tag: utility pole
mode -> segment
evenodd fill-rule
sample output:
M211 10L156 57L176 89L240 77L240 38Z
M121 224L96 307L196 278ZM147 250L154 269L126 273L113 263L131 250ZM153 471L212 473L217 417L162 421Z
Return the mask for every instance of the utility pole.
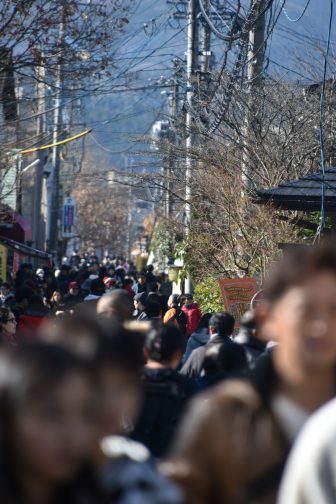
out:
M198 17L199 7L198 0L188 0L188 7L187 57L187 85L186 100L187 104L186 121L186 162L185 185L185 234L188 238L192 214L191 210L192 196L191 186L193 162L191 155L191 150L194 144L194 124L193 113L195 100L194 99L194 90L196 78L196 73L198 66ZM190 294L192 286L190 274L188 271L185 283L185 291Z
M44 151L38 151L38 162L35 166L34 183L33 223L33 236L34 246L39 249L43 249L44 247L41 230L41 203L42 195L43 173L43 169L46 155ZM42 64L37 67L37 75L38 79L37 84L37 135L39 139L39 145L43 145L43 137L46 131L45 102L45 69ZM41 54L41 62L42 60L42 52Z
M50 196L48 204L48 231L47 236L49 252L55 253L56 259L58 255L59 219L60 210L59 207L60 159L60 146L54 145L52 152L52 170L49 178L51 178ZM57 66L57 70L55 92L55 99L53 123L53 144L56 144L57 141L62 128L63 114L63 98L62 94L63 80L63 56L60 54ZM60 24L58 40L61 53L64 37L65 14ZM63 13L65 13L65 9L63 9Z
M252 0L251 5L252 17L251 15L252 26L249 32L248 51L247 82L247 105L245 133L242 168L242 178L244 190L248 192L251 187L251 183L253 176L251 168L251 140L252 136L255 131L256 103L257 94L256 92L262 83L263 79L263 73L265 53L265 34L266 16L268 0Z
M167 162L166 181L167 194L166 199L165 215L168 220L172 218L173 208L173 199L172 174L175 164L175 150L174 148L177 142L177 133L176 135L177 127L178 103L179 90L178 73L177 71L174 76L168 98L168 110L169 120L168 133L169 149Z
M202 75L203 80L206 82L208 81L209 73L211 69L211 58L212 54L211 49L211 31L208 23L204 20L202 24L201 35L201 39L200 56L201 54L200 63L200 68ZM203 0L204 8L208 15L210 14L210 0Z

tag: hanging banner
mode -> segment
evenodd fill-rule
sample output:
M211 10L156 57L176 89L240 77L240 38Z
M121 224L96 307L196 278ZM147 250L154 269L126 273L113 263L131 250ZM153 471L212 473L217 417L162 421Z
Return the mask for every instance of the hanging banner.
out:
M250 309L250 303L257 291L257 286L255 278L242 278L240 279L221 279L219 282L225 310L231 313L234 317L236 322L234 327L239 328L240 326L240 320L243 314Z
M63 210L63 222L62 231L63 237L70 238L74 236L75 217L76 211L76 199L72 197L67 197L64 199Z
M13 273L17 273L20 267L20 254L18 252L14 252L13 257Z
M0 244L0 276L2 281L5 282L7 281L7 248L3 245Z

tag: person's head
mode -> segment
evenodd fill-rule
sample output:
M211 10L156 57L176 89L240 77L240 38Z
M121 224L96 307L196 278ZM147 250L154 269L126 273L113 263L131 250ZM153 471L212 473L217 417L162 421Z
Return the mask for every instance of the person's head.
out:
M194 299L192 295L190 294L186 294L185 297L184 305L186 306L190 306L194 303Z
M68 265L63 264L62 266L61 264L60 272L60 276L68 276L69 272L70 269Z
M212 345L206 352L203 364L203 368L205 375L209 376L218 375L222 375L226 377L230 377L239 375L247 369L248 361L243 346L234 343L226 342L220 345Z
M263 302L257 309L258 330L263 338L279 342L276 352L283 362L291 363L291 367L300 370L306 370L310 373L314 369L334 367L336 363L336 247L335 242L327 241L316 246L304 247L286 254L271 270L264 284L264 297Z
M1 308L0 306L0 330L2 334L5 334L12 335L16 333L17 323L15 317L10 308L2 306Z
M198 326L198 330L201 329L208 329L209 331L209 326L210 320L212 316L212 313L205 313L207 314L203 314L200 320L200 322Z
M4 282L1 286L0 290L1 292L2 297L6 297L11 291L11 286L6 282Z
M104 284L107 291L111 291L115 289L116 287L116 279L108 276L105 276L103 279Z
M105 318L105 334L100 342L95 363L100 391L101 422L102 436L125 433L136 420L140 405L141 397L139 375L144 362L143 351L144 340L142 334L116 325L112 328Z
M173 369L176 369L180 363L185 343L185 339L179 329L173 324L158 324L153 327L146 338L145 351L145 356L148 361L153 361Z
M69 283L69 294L72 296L78 296L79 290L79 286L77 281L73 281Z
M138 279L138 282L140 286L144 286L146 282L146 276L142 274L141 274Z
M178 294L171 294L168 300L168 307L170 308L179 307L180 297Z
M64 297L61 291L59 290L55 290L52 295L50 300L52 304L56 305L60 305L64 300Z
M30 298L34 295L33 291L27 287L20 287L16 289L15 295L16 305L20 306L24 311L28 308Z
M222 337L230 337L234 331L235 319L230 313L226 312L219 312L212 315L209 321L209 331L210 335L217 334Z
M245 312L240 321L240 329L246 332L251 336L256 336L257 332L256 327L257 326L256 313L254 310L250 310L246 312Z
M147 296L145 292L137 294L134 297L134 305L135 309L141 311L141 312L145 311L147 300Z
M153 293L157 294L159 291L159 284L156 282L154 282L149 284L149 290L152 294Z
M160 304L154 299L149 298L146 307L146 313L149 318L150 319L154 318L158 318L162 315L161 314L162 309Z
M75 478L87 462L97 440L97 433L95 399L95 389L91 374L78 358L64 349L51 345L38 342L18 348L13 352L0 354L0 457L1 473L0 495L4 493L12 496L11 502L30 502L31 495L24 496L25 488L20 486L30 480L30 484L36 485L41 484L50 490L55 491ZM15 493L19 494L21 489L21 499L16 499Z
M133 312L134 310L133 301L127 291L120 289L118 289L100 298L97 305L97 313L103 315L107 317L116 317L119 321L123 322L132 318Z
M98 278L92 280L90 286L90 293L93 295L97 296L101 296L104 294L105 290L105 286L102 280Z
M37 269L36 274L37 277L41 280L45 279L44 278L45 272L42 268L38 268L40 269Z
M181 308L185 305L186 301L186 295L182 294L180 297L180 306Z
M151 264L147 266L147 272L149 273L153 273L154 269L154 266Z

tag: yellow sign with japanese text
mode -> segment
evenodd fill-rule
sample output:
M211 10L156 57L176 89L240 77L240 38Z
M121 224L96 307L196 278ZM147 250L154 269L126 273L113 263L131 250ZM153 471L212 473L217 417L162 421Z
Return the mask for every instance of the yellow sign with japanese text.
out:
M7 281L7 248L3 245L0 244L0 276L2 281L5 282Z

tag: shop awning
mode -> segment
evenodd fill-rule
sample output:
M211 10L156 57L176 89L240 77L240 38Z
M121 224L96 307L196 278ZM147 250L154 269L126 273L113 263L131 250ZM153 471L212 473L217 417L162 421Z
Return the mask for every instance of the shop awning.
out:
M13 250L24 256L38 258L46 261L50 260L52 256L47 253L10 239L0 236L0 243L8 248Z
M326 170L324 176L320 173L311 174L296 180L287 181L274 188L268 189L262 189L257 191L257 197L254 202L258 204L270 204L276 208L286 210L313 211L317 211L321 209L322 188L324 185L324 202L326 211L336 212L336 168Z

